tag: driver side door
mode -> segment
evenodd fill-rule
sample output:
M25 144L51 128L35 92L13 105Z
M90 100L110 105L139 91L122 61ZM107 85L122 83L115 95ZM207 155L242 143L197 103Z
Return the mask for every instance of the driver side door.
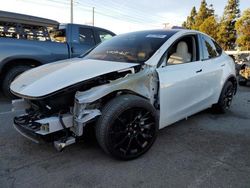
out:
M194 35L190 36L185 36L180 39L176 41L176 44L183 41L187 43L188 48L188 52L192 56L190 62L186 62L175 64L169 65L167 62L165 66L158 67L157 70L158 75L160 84L159 94L160 102L160 128L162 128L184 118L185 118L203 109L207 106L206 100L207 96L206 91L206 80L203 79L204 74L203 69L203 64L200 59L200 55L199 44L198 36ZM166 52L163 61L168 61L169 56L168 52L173 51L171 48L176 48L174 43Z

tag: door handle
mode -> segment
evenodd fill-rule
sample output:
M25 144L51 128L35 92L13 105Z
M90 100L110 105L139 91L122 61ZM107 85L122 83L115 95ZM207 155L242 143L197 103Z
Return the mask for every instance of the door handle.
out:
M224 67L225 65L226 64L222 64L221 67Z
M197 71L195 72L198 73L202 72L202 69L201 69Z

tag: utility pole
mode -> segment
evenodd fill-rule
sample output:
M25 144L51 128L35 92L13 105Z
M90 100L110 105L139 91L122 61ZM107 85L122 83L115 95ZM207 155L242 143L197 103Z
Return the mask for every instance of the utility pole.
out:
M163 23L164 27L164 29L167 29L167 26L170 24L168 23Z
M92 24L94 27L95 19L95 7L92 7Z
M73 0L70 0L70 22L73 23Z

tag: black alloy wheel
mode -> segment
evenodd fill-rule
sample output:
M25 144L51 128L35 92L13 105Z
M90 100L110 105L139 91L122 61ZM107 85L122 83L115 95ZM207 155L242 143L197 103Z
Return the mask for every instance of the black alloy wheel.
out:
M127 110L118 116L113 123L110 130L109 135L110 133L109 141L112 146L112 148L117 155L121 155L130 156L136 155L142 153L147 146L151 145L152 141L154 140L155 134L154 128L155 124L154 116L144 109L136 108L132 108Z
M157 135L158 129L158 122L156 113L154 109L148 101L142 98L136 96L130 95L125 95L116 98L107 105L103 111L102 115L99 120L96 127L96 131L97 139L102 148L108 153L117 158L125 160L133 159L138 157L143 154L151 147L155 140Z
M223 96L223 107L226 111L227 110L230 108L234 94L234 89L232 84L230 84L226 89Z
M213 108L214 112L219 113L225 113L231 106L233 98L235 94L235 89L232 82L228 81L224 86L221 93L219 100L217 104L213 105Z

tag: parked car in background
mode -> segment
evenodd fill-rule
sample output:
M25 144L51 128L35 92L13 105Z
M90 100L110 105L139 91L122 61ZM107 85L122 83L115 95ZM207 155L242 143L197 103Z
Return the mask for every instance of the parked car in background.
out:
M239 85L243 85L242 86L246 85L249 79L250 75L249 71L250 63L250 51L226 51L227 54L234 59L236 66L236 75L239 76Z
M66 146L75 143L77 138L82 136L86 129L87 125L95 126L97 140L103 150L114 157L125 160L136 158L148 151L156 139L158 130L207 108L211 107L218 112L224 112L229 109L237 88L237 84L235 72L235 65L231 57L225 54L218 44L210 37L197 31L185 30L152 30L129 33L117 36L102 43L88 53L81 57L45 65L26 72L19 76L11 85L11 92L25 100L17 100L13 102L14 109L20 107L26 110L26 114L14 117L14 126L24 136L36 142L50 138L59 151Z
M247 84L250 80L250 59L249 57L249 61L244 63L241 67L239 73L239 85L244 86L248 85Z
M36 17L26 15L0 11L0 80L4 94L9 97L13 97L9 89L10 83L21 73L33 67L60 60L79 56L99 43L116 35L112 32L101 28L83 25L71 24L59 24L57 21Z

